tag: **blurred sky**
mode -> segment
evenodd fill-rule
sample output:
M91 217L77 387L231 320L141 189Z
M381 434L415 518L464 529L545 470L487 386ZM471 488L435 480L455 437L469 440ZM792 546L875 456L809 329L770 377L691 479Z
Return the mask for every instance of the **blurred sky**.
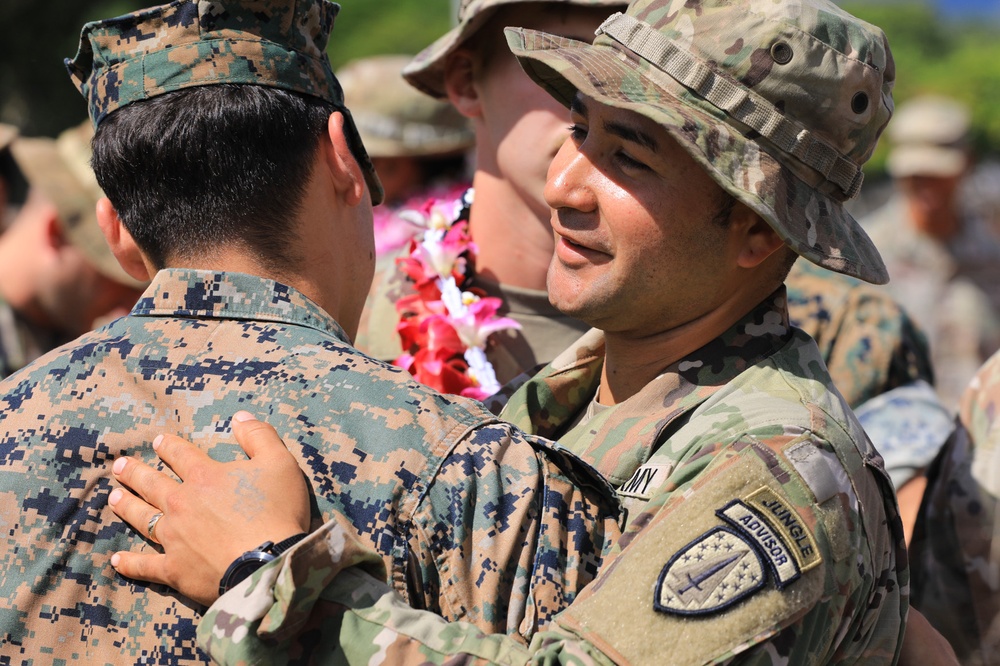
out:
M982 16L986 16L1000 19L1000 0L937 0L936 4L945 16L960 18L964 18Z

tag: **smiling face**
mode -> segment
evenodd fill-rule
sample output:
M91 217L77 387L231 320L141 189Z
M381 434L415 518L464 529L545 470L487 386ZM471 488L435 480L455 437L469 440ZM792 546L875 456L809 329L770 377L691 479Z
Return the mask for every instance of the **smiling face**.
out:
M650 335L679 327L715 309L739 287L740 238L725 221L733 201L660 125L640 115L606 106L579 94L572 107L572 129L549 169L545 197L551 208L556 250L547 275L550 301L560 310L606 331Z

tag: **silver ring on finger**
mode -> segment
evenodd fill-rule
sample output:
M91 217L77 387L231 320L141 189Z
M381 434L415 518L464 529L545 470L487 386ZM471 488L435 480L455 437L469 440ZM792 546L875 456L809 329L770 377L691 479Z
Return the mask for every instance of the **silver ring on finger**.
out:
M147 533L150 539L155 539L155 529L158 522L164 515L161 511L152 516L149 520L147 527Z

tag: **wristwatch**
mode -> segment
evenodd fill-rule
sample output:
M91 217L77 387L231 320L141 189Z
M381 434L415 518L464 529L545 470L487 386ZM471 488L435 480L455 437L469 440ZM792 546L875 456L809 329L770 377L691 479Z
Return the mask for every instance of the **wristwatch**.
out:
M253 550L246 552L230 564L220 581L219 590L219 596L223 595L266 564L274 560L284 552L305 538L308 533L300 533L275 544L268 540Z

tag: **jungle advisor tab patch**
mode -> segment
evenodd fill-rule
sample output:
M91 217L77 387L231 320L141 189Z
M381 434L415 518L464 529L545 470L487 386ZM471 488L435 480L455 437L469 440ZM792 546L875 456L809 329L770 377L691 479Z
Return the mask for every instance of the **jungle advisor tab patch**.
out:
M717 527L702 535L674 555L661 572L655 588L654 608L661 612L680 615L703 615L717 612L730 606L761 589L766 584L767 576L763 562L755 546L750 543L745 536L727 527Z

